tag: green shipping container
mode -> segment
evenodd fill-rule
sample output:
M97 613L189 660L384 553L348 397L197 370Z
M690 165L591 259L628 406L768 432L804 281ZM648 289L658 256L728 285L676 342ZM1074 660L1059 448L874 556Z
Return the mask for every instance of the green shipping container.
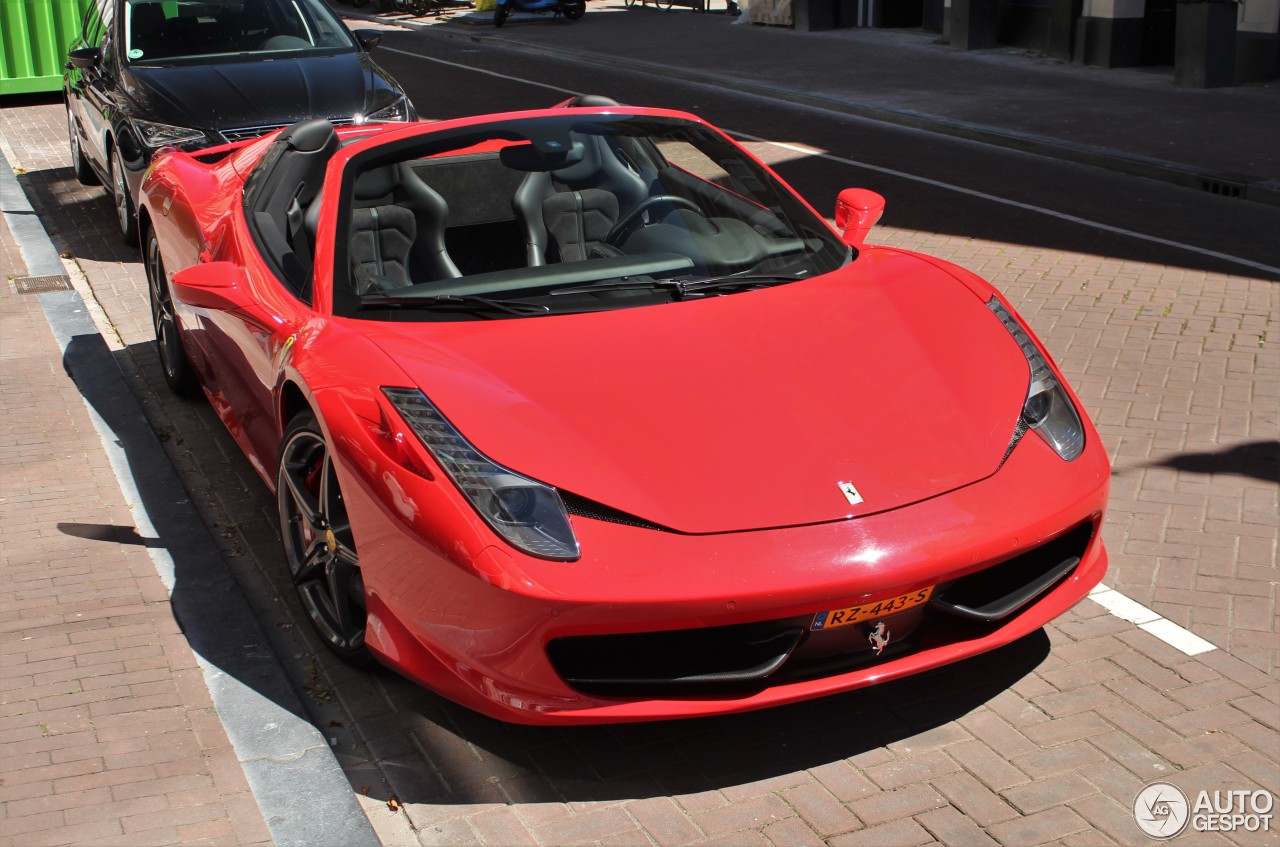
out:
M60 90L69 45L79 36L83 15L93 0L0 0L0 95Z

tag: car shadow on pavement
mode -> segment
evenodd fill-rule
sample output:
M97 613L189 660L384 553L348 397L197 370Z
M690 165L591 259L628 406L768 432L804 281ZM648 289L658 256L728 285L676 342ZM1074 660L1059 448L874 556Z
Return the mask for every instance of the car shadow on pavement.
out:
M210 665L282 709L307 720L306 710L284 675L272 646L204 523L200 519L183 484L174 473L152 428L125 382L120 365L100 334L73 334L66 346L62 364L81 394L104 424L104 443L116 466L124 465L137 493L126 491L126 498L141 505L138 529L64 522L58 528L71 535L121 543L141 544L154 551L157 569L170 591L172 612L193 652Z
M422 754L429 767L416 770L408 753L383 759L381 771L389 777L391 793L400 803L436 805L583 802L693 794L791 775L853 759L860 766L872 766L889 755L878 749L902 743L917 751L957 740L964 732L948 725L1002 693L1039 666L1050 653L1050 640L1043 628L990 653L918 675L830 697L760 711L717 717L608 726L532 727L504 723L444 701L424 691L416 697L405 689L413 685L386 672L373 674L375 684L390 692L392 701L410 698L415 706L366 721L356 714L357 729L397 735ZM377 797L378 789L367 786L369 796Z
M1264 440L1237 445L1215 452L1181 453L1147 466L1152 467L1165 467L1199 474L1226 474L1254 478L1265 482L1280 483L1280 440Z

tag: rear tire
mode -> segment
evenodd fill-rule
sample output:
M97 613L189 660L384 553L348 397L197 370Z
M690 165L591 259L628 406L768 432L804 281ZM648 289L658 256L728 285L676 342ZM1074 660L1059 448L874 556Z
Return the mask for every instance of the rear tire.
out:
M158 354L166 383L174 394L183 397L194 397L199 391L199 385L193 370L182 346L180 332L173 309L171 292L155 232L148 225L144 249L144 266L148 282L153 326Z
M498 4L494 12L494 25L499 28L504 25L510 13L510 0L506 2Z
M573 21L580 19L584 16L586 9L584 0L569 0L569 2L565 2L562 7L562 13L566 19Z

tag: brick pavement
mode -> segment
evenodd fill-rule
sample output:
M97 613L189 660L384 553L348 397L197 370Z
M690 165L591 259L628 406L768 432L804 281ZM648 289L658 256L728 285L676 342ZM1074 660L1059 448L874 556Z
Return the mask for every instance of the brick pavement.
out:
M206 520L218 528L229 563L246 585L296 678L385 844L722 844L726 845L1143 844L1129 808L1138 787L1163 778L1190 790L1264 787L1280 792L1280 683L1276 679L1276 489L1250 451L1275 436L1277 293L1267 281L1106 258L1105 242L1094 256L881 227L875 238L951 259L988 277L1008 293L1056 354L1097 421L1117 466L1106 538L1113 554L1110 584L1224 648L1192 659L1087 600L1044 631L973 663L836 698L748 715L646 726L544 729L503 725L462 710L387 672L357 672L332 660L309 634L281 570L271 501L206 405L166 397L150 345L142 273L132 256L113 242L109 204L96 191L77 188L67 166L60 106L0 111L0 135L22 138L27 189L52 221L65 221L54 237L82 266L135 364L134 383ZM1278 843L1270 836L1183 835L1178 843Z
M76 386L60 366L58 348L35 295L17 295L8 277L26 273L5 224L0 220L0 265L7 273L0 295L0 600L0 741L4 751L0 782L0 845L125 844L269 844L269 834L205 687L200 670L172 614L166 590L139 534Z

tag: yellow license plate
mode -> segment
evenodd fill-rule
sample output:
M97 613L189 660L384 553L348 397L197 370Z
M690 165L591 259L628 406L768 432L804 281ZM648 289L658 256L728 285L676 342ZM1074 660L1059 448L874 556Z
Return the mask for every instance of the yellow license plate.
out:
M811 625L811 630L817 631L842 627L899 613L927 602L935 588L931 586L895 597L830 611L821 612L816 615Z

